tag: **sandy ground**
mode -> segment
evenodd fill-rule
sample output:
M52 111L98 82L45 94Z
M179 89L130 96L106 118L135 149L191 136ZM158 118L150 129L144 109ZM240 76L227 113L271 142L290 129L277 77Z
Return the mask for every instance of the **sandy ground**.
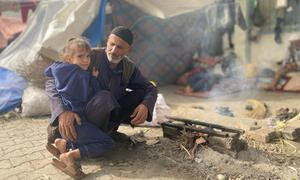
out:
M198 148L194 160L187 159L187 153L180 148L181 140L174 141L163 137L161 129L134 128L123 126L121 131L130 135L138 132L143 131L147 139L158 139L159 143L150 146L145 143L140 143L132 150L135 152L118 149L121 151L125 151L128 159L123 161L131 163L132 168L127 168L128 174L121 178L138 179L150 178L155 179L236 179L300 179L300 154L298 150L300 146L298 142L294 142L283 140L267 144L256 142L243 136L242 138L248 142L248 149L235 154L222 151L217 151L206 145ZM264 126L266 119L258 120L252 119L247 117L245 107L247 99L255 99L266 103L270 111L270 115L274 113L277 109L284 107L291 108L297 108L300 102L300 95L293 93L279 93L259 91L247 91L226 96L207 99L179 96L172 92L177 88L173 86L163 87L159 90L164 96L168 105L172 108L171 116L173 115L226 125L232 127L247 129L251 123ZM235 117L229 117L217 114L215 110L217 106L226 106L232 111ZM115 172L113 167L109 167L108 174ZM117 153L124 159L123 153ZM111 154L115 157L115 152ZM98 176L94 174L90 177Z
M97 159L82 160L83 169L88 175L85 179L190 179L232 179L236 180L247 179L300 179L300 155L297 149L300 149L299 142L283 141L278 141L268 144L259 143L251 140L246 137L242 137L248 144L248 149L237 153L233 153L222 151L218 151L207 145L198 147L193 160L187 159L187 153L180 148L181 141L164 138L160 128L132 128L129 126L121 126L120 131L130 135L143 132L142 140L145 142L137 143L134 147L127 143L117 143L116 147L102 157ZM50 164L52 156L45 150L47 118L28 119L1 120L0 145L0 179L72 179L55 168ZM249 91L222 97L210 99L204 99L180 96L173 93L176 87L168 86L159 89L172 109L171 114L211 122L216 122L234 127L242 128L251 126L251 123L261 124L265 124L266 119L258 120L254 120L247 117L244 109L247 99L251 98L260 100L266 103L272 112L281 107L297 108L299 104L299 99L300 95L291 93L276 93L253 91ZM232 111L235 117L229 117L220 115L214 110L218 106L226 106ZM17 142L14 146L9 141ZM18 145L20 149L14 150ZM19 155L15 154L17 151Z

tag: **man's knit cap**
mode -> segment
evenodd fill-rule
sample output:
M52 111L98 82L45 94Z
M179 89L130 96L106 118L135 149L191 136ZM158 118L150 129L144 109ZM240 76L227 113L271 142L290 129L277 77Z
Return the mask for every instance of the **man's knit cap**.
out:
M132 45L133 39L133 35L130 29L126 27L122 26L117 26L119 27L115 27L111 32L111 34L113 34L119 37L130 45Z

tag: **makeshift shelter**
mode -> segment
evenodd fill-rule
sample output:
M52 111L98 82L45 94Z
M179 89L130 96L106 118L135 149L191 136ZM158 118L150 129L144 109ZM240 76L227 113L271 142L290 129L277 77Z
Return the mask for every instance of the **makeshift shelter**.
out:
M27 29L12 43L0 54L0 66L14 72L16 72L15 77L23 76L31 85L44 88L45 79L43 73L46 66L59 58L58 53L65 43L69 38L83 34L88 38L94 46L101 41L102 33L101 33L104 21L105 13L104 8L107 1L91 1L87 0L73 1L68 1L55 0L51 1L41 1L35 12L32 16L28 23ZM4 83L4 79L0 79L0 91L4 88L6 88L6 84ZM5 101L0 102L4 106L10 104L10 99L5 97ZM0 69L0 74L5 74L7 71ZM48 103L47 97L44 103ZM34 103L35 99L29 99ZM36 95L33 92L27 92ZM26 100L23 99L23 105ZM6 108L6 111L11 110Z
M133 0L119 1L115 0L111 0L112 8L112 20L113 26L120 25L124 25L131 28L135 34L135 41L133 45L134 50L131 55L132 58L141 69L145 76L152 80L156 81L160 85L170 84L175 82L179 75L186 71L189 66L195 51L203 55L209 55L214 56L223 54L223 37L226 33L230 38L234 30L235 24L239 24L242 29L246 29L246 24L238 4L233 0L201 1L192 1L183 6L181 1L166 1L162 2L158 1L148 1L143 4ZM169 4L173 9L169 7L165 4ZM175 12L182 12L178 14Z
M43 74L43 70L54 60L59 60L59 52L67 40L72 37L82 35L87 37L93 46L97 46L103 41L105 24L108 30L112 27L119 25L124 25L131 28L135 36L131 58L137 65L148 79L156 81L160 85L172 83L188 68L195 52L208 55L218 55L222 54L223 48L223 35L228 35L229 43L236 23L243 29L247 28L239 5L233 0L219 0L213 1L207 0L203 1L193 0L183 6L181 0L171 0L161 1L155 0L144 2L133 0L126 0L122 1L114 0L109 0L111 9L111 13L105 13L106 0L79 0L69 1L53 0L51 1L41 1L31 19L26 30L8 47L0 54L0 66L13 71L22 76L35 86L43 88L45 80Z
M0 16L0 51L8 45L10 40L13 39L21 32L26 28L26 24L22 23L21 20L17 19L18 18L6 17Z

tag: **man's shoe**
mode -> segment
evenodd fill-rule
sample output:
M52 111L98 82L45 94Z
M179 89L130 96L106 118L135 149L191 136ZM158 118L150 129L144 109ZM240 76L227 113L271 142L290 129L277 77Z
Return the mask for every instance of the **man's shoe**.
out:
M110 134L110 135L112 139L116 142L128 142L130 141L130 137L123 133L117 132L119 131L115 131Z

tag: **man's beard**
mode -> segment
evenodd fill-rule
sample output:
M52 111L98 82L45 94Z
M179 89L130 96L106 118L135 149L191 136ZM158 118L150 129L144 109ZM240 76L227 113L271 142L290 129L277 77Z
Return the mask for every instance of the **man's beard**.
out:
M107 57L110 63L117 64L125 57L123 56L117 58L113 58L108 54L110 53L106 52L107 53Z

